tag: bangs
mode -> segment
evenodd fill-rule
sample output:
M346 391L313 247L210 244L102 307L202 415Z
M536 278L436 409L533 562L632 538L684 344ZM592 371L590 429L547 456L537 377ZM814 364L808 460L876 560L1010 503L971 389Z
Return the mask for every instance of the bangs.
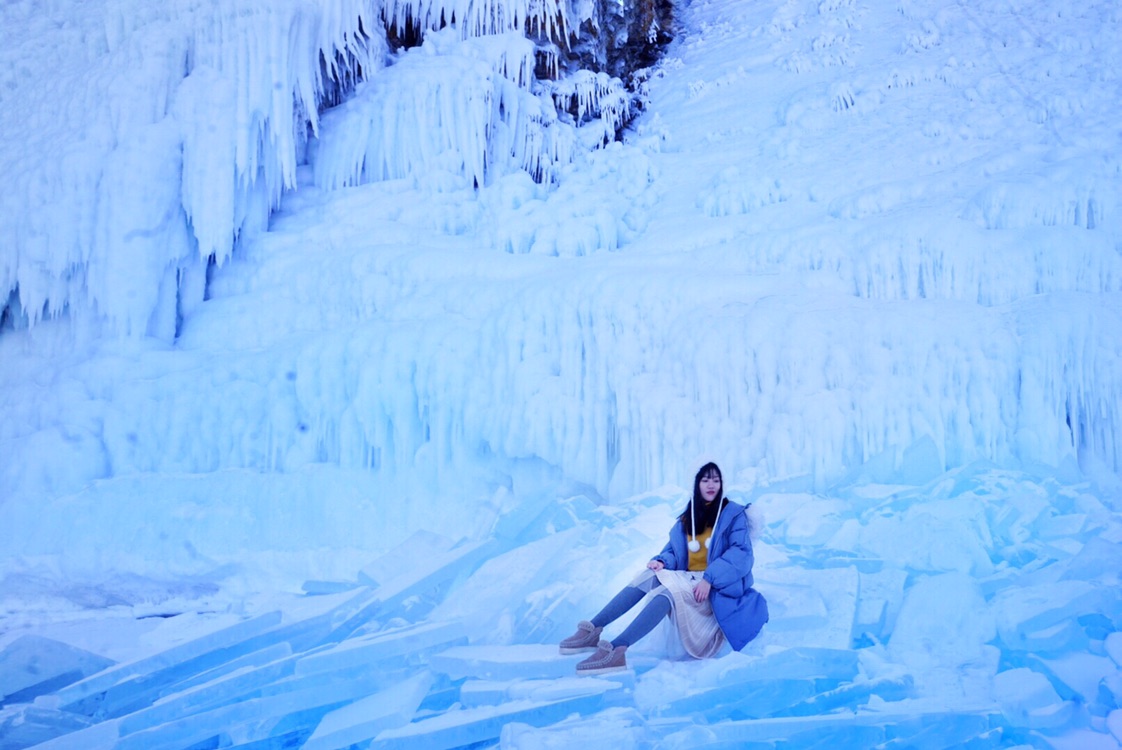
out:
M703 480L715 477L723 481L723 478L720 470L717 465L712 463L702 467L697 476L698 480Z

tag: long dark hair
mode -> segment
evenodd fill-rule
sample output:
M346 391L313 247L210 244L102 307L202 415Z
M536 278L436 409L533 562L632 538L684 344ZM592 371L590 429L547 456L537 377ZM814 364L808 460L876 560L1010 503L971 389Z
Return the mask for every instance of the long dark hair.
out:
M718 466L712 461L702 466L695 475L692 498L678 518L688 536L691 532L691 509L697 507L696 526L692 533L701 533L714 525L718 512L729 501L724 495L724 487L723 476ZM707 506L700 492L700 481L712 474L716 474L721 481L721 488L717 496L712 503Z

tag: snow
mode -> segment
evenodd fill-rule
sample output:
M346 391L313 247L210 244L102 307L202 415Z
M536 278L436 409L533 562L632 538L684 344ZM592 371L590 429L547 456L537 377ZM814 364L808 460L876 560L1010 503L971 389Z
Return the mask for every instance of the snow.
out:
M1117 122L1122 83L1122 12L1112 2L902 2L697 0L677 7L679 34L660 63L635 78L639 100L607 74L561 68L566 50L541 40L598 21L593 3L178 0L17 1L0 4L0 169L0 613L0 748L383 747L952 747L1118 748L1122 741L1122 189ZM698 465L712 458L723 468L730 498L752 506L756 585L768 599L772 620L747 648L700 662L683 659L664 625L629 650L627 672L579 680L555 644L627 582L662 545ZM390 49L386 18L424 38L410 50Z

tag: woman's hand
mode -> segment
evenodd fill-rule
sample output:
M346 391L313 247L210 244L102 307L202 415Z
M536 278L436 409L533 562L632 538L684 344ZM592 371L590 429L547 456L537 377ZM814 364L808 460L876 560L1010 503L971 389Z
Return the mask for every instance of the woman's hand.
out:
M665 568L665 565L661 561L657 560L652 560L647 564L647 568L653 571L659 571Z
M711 585L708 580L703 579L698 582L693 591L695 600L699 604L704 602L707 599L711 589Z

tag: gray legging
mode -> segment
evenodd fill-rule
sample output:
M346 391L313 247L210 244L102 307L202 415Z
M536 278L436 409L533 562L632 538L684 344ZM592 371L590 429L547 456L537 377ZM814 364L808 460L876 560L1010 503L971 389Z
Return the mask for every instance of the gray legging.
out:
M590 620L595 627L604 627L617 619L637 604L649 591L656 591L655 595L626 629L621 634L611 641L613 647L632 645L650 632L671 611L671 601L669 592L660 585L656 576L652 573L647 579L638 581L638 585L630 585L621 590L602 610Z

